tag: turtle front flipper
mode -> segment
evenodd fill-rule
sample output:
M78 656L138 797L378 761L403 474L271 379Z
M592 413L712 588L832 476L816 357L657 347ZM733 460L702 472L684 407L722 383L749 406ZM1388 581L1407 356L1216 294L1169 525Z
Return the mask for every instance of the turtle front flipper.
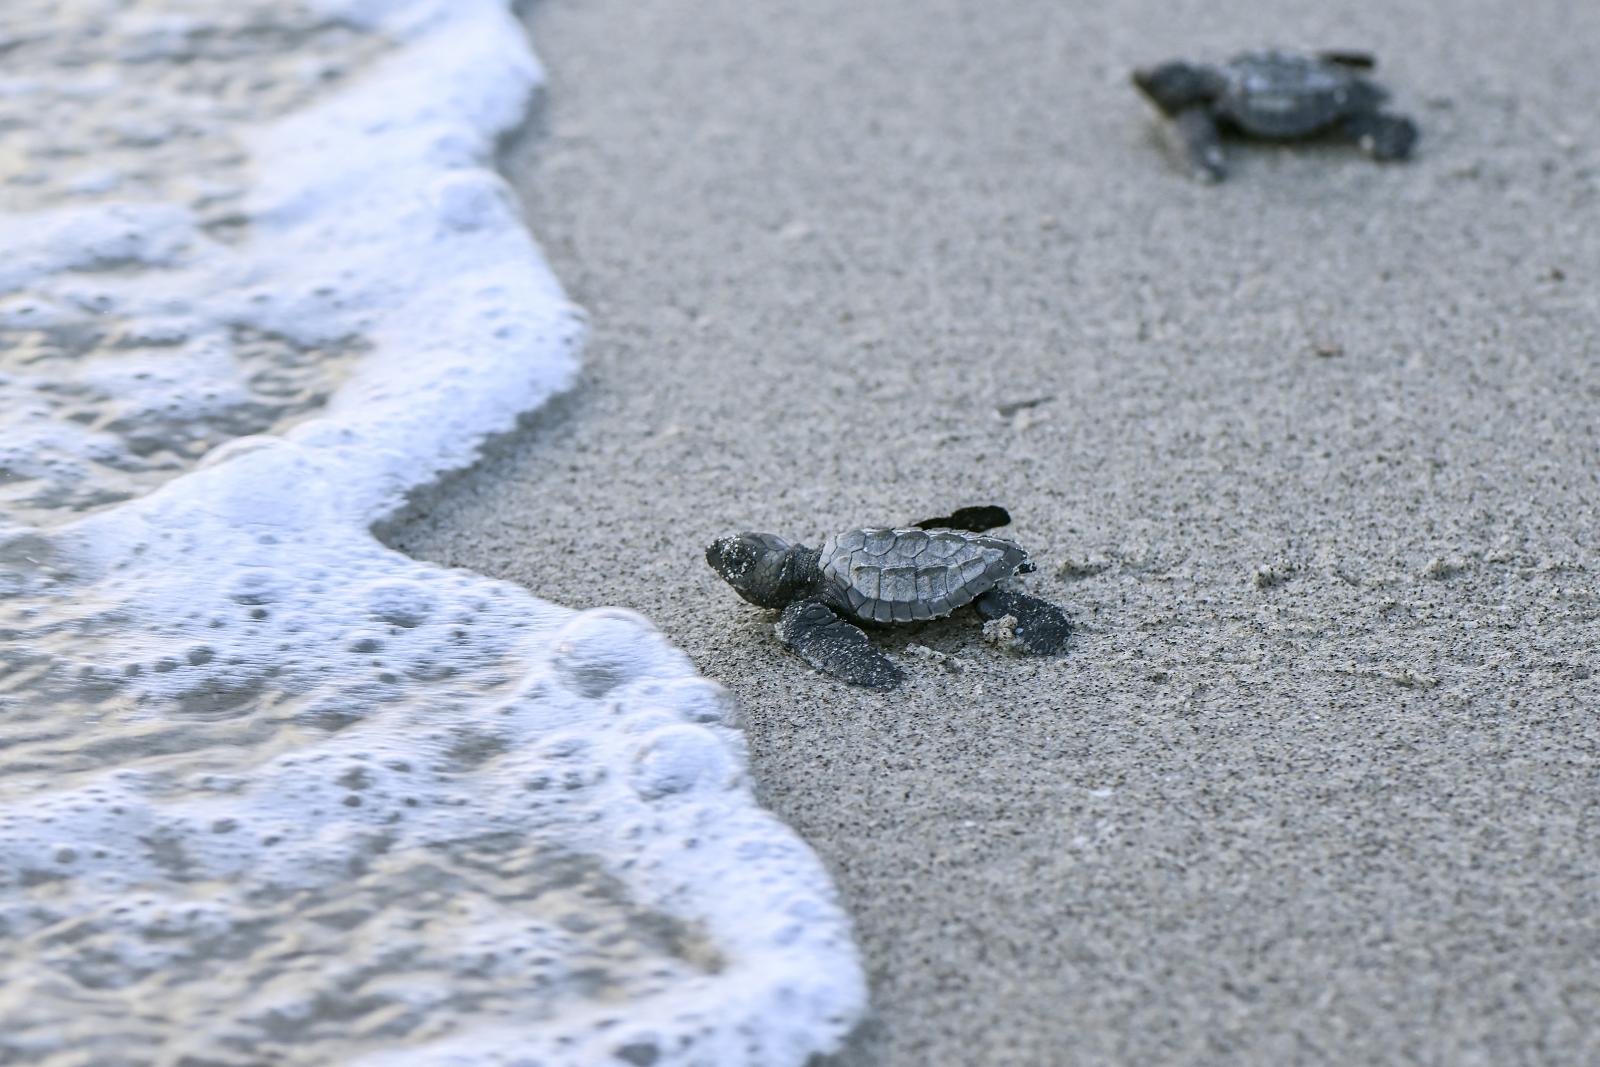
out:
M920 521L914 524L918 529L952 529L978 533L1009 525L1011 518L1006 509L997 505L979 505L959 508L948 516Z
M893 689L903 678L903 674L882 652L875 648L861 629L839 617L830 607L818 600L802 600L789 604L775 627L779 639L814 667L847 683L878 689Z
M1201 182L1210 184L1222 181L1226 176L1226 164L1216 121L1209 106L1204 104L1185 107L1173 116L1172 123L1176 146L1191 177Z
M996 587L977 598L976 605L983 618L994 620L1010 616L1017 620L1014 632L1019 650L1032 655L1047 655L1062 651L1071 633L1071 624L1062 610L1045 600L1011 589Z

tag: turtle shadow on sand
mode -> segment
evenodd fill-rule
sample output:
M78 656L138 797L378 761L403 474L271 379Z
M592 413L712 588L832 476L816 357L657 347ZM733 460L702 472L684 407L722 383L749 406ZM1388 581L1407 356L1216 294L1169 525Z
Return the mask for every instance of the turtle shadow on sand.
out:
M1004 509L992 506L961 509L951 515L905 527L856 529L834 534L815 550L768 533L746 532L718 539L706 548L706 562L748 602L782 613L775 628L779 639L814 667L844 682L887 690L903 681L903 672L874 645L862 627L920 623L942 618L971 604L983 618L1003 624L1014 646L1026 654L1050 655L1063 649L1072 628L1061 608L1021 590L1017 576L1035 570L1025 550L1015 542L985 533L1010 521Z

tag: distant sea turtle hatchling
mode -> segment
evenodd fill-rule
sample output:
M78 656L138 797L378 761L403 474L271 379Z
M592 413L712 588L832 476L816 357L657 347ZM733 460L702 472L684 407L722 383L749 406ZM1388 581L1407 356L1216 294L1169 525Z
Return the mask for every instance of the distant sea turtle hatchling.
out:
M1361 73L1376 66L1373 56L1352 52L1302 53L1269 49L1241 54L1219 67L1175 61L1133 72L1133 82L1173 123L1187 167L1195 178L1212 183L1227 176L1218 130L1227 130L1263 140L1286 141L1321 135L1340 135L1356 143L1376 161L1407 159L1419 135L1411 119L1382 111L1388 92Z
M1003 508L964 508L945 518L905 528L864 528L834 534L817 549L791 543L772 534L747 532L718 539L706 548L707 563L749 603L783 612L775 628L781 641L815 667L848 683L882 689L894 688L904 676L855 623L882 624L918 622L945 616L971 603L987 619L1015 619L1016 645L1024 652L1043 655L1062 650L1070 633L1070 623L1058 607L1016 589L1013 576L1035 570L1026 553L1016 542L984 534L984 530L1010 522Z

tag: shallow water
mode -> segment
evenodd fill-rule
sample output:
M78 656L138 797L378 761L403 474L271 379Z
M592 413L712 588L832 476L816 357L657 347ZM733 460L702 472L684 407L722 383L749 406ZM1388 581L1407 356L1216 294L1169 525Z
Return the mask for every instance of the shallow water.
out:
M502 2L192 5L79 2L9 8L0 185L6 190L0 305L0 932L0 1063L578 1063L616 1054L635 1063L796 1063L831 1046L860 1009L860 983L846 922L814 857L749 797L735 709L640 617L621 611L568 612L513 585L409 560L368 533L413 488L472 459L481 442L571 383L585 324L542 262L490 160L498 137L521 122L541 74Z

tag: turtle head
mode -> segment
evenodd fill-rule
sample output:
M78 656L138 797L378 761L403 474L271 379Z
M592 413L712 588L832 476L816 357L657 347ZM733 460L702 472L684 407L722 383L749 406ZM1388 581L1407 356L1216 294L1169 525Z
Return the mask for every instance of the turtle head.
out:
M1133 71L1132 79L1137 88L1168 116L1173 115L1187 107L1208 102L1216 98L1221 91L1222 78L1213 68L1175 61Z
M747 601L758 606L771 609L782 608L791 601L802 583L800 562L794 549L788 542L772 534L746 532L717 539L705 551L707 563Z

